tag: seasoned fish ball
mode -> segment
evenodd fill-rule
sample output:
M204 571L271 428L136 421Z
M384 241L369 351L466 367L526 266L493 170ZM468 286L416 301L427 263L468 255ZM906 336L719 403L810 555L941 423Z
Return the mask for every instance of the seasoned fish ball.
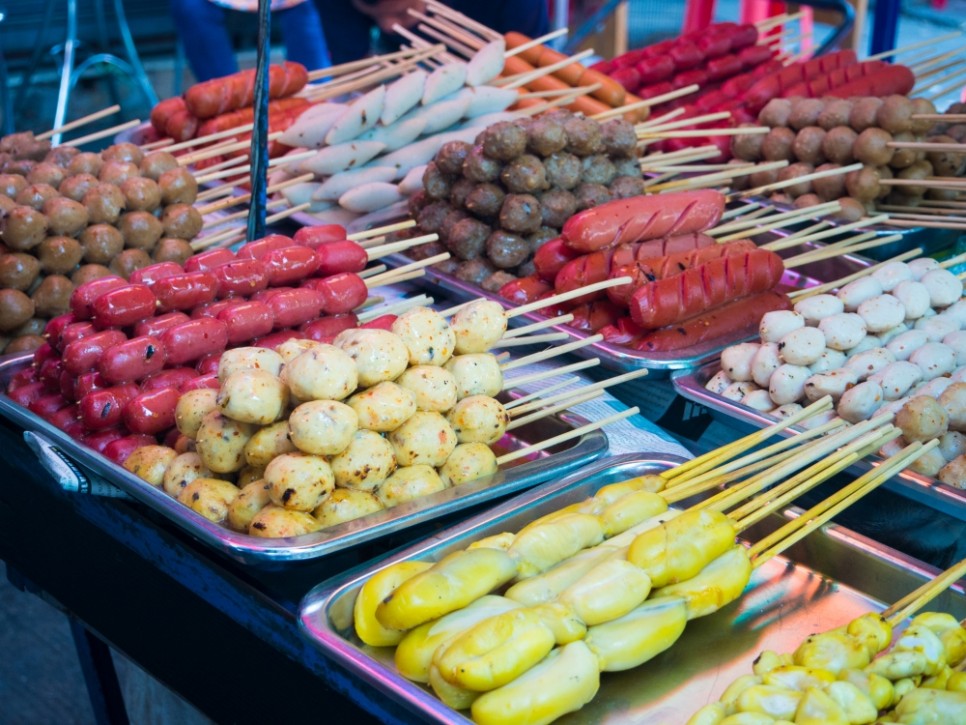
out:
M916 365L906 360L896 360L869 376L869 380L879 383L882 387L885 399L889 401L897 400L905 396L910 390L915 385L922 379L922 370Z
M858 383L858 377L854 371L844 368L811 375L805 382L804 394L811 403L823 397L828 396L837 401L848 389Z
M906 331L898 335L888 342L886 346L893 354L897 360L908 360L913 352L929 341L928 335L924 331L915 329Z
M960 456L966 454L966 435L961 432L953 430L948 430L940 439L940 443L938 449L942 454L945 460L951 461Z
M840 398L836 409L839 415L848 422L856 423L869 419L883 403L885 399L883 389L876 381L864 381L848 389Z
M913 396L926 396L938 400L941 395L949 386L955 382L951 377L937 377L921 384L913 390Z
M705 385L705 388L713 393L720 395L733 382L723 370L720 370L711 377ZM775 357L777 361L777 344L776 346Z
M843 351L827 348L818 359L808 367L815 373L825 372L837 369L843 366L847 358L846 354Z
M917 395L907 402L897 414L895 420L895 425L902 430L904 438L910 442L919 441L923 442L940 437L947 431L949 419L945 409L936 399L927 396Z
M963 284L954 274L945 269L938 269L926 273L921 280L929 292L932 307L937 309L946 307L960 300L963 293Z
M178 496L178 501L209 520L218 523L224 522L227 518L229 506L241 491L234 484L220 479L210 478L196 478L183 489Z
M949 333L942 338L942 343L951 348L954 354L957 367L966 366L966 330L957 330Z
M807 325L817 325L823 318L834 314L838 314L844 311L844 304L837 296L829 294L820 294L801 300L794 305L794 312L802 316Z
M334 345L316 344L298 355L286 364L282 372L282 379L288 386L294 396L300 400L343 400L356 390L358 383L358 374L355 360L348 354Z
M179 431L190 438L195 438L205 415L217 408L218 390L207 388L188 391L181 395L175 408L175 422Z
M497 472L498 466L495 455L490 447L483 443L475 442L458 444L445 463L440 467L439 472L441 478L447 486L455 486L489 476Z
M289 424L287 420L282 420L273 424L260 428L249 440L244 448L245 459L248 465L258 467L263 469L277 456L297 450L289 437Z
M456 435L449 423L441 414L432 412L417 412L401 426L389 434L388 438L393 447L398 463L403 466L425 464L435 467L442 466L457 445Z
M748 342L730 346L721 353L721 367L733 381L742 382L750 381L752 377L752 365L753 359L761 344Z
M755 383L763 388L767 389L771 375L781 366L782 362L779 353L779 348L778 343L764 343L758 349L752 358L751 365L751 375L752 379Z
M398 316L392 326L392 332L400 338L409 351L409 365L443 365L451 358L455 347L455 334L446 320L434 310L424 307L418 307L409 310Z
M333 400L313 400L297 406L289 416L289 435L292 442L300 451L320 455L337 455L348 447L358 427L358 417L354 409L347 405Z
M966 489L966 455L959 455L941 468L937 474L938 479L945 484L961 489Z
M725 388L720 393L724 398L738 402L751 392L760 389L755 383L748 381L746 382L733 382Z
M218 476L206 466L198 452L190 451L179 454L169 465L164 475L162 486L165 492L171 496L177 498L183 489L192 481L198 478L209 478Z
M398 468L395 472L375 489L374 493L384 507L390 508L443 490L447 487L435 469L428 465L420 464L412 466Z
M826 347L824 332L815 327L802 327L782 337L778 344L779 353L784 362L804 366L809 365L817 361Z
M301 339L293 338L286 341L274 349L282 358L286 366L302 353L324 344L310 339ZM283 367L282 374L284 375L285 368Z
M235 531L248 532L250 526L257 513L270 504L270 492L271 486L261 479L247 484L241 488L238 494L229 505L226 518L228 526Z
M284 508L280 506L269 504L260 510L252 519L248 533L262 538L288 538L301 536L318 531L323 526L320 522L308 513Z
M357 412L359 428L381 432L387 432L398 428L416 412L415 393L394 383L385 381L350 397L347 404Z
M805 326L805 318L799 313L786 310L779 310L765 313L762 318L759 327L759 331L762 342L778 342L789 333Z
M858 306L857 311L866 323L866 327L869 332L876 333L890 329L902 323L906 316L906 310L902 303L894 296L890 294L883 294L864 301Z
M915 281L920 281L925 274L931 271L941 268L940 263L936 259L929 257L920 257L907 262L907 266L912 274Z
M938 449L935 448L928 451L909 464L908 468L912 471L928 477L936 478L947 463Z
M913 280L902 280L892 291L892 295L901 302L905 310L905 316L907 320L915 320L920 318L930 310L930 299L928 288L920 282Z
M878 372L891 363L896 361L894 354L886 348L882 347L875 347L852 356L846 362L845 367L855 372L860 380L862 380Z
M315 510L313 514L323 527L327 527L357 519L385 508L378 498L370 492L349 489L337 488Z
M157 487L162 485L166 470L178 455L175 450L166 446L148 445L136 449L124 460L123 467L151 485Z
M879 282L884 292L891 292L900 282L913 279L912 273L908 266L903 262L889 262L873 272L871 278Z
M750 392L739 401L741 404L760 412L768 412L772 410L776 407L767 390L762 389Z
M843 304L846 311L850 312L854 312L862 302L882 294L884 290L880 281L873 276L865 276L846 284L837 292L837 296Z
M237 471L244 467L245 463L244 449L254 432L253 426L247 423L233 420L222 414L218 409L205 415L196 435L196 444L197 450L206 466L215 473L228 473Z
M771 411L771 414L778 419L785 419L793 416L799 413L803 410L803 406L796 403L795 403L777 407Z
M879 337L875 335L868 334L856 345L846 351L846 355L850 358L853 356L878 347L884 347L884 345Z
M288 388L272 373L262 370L241 370L227 377L222 384L217 399L219 407L225 416L240 422L264 425L275 422L281 417L288 403Z
M450 321L450 325L456 337L455 352L459 354L486 352L502 338L507 328L506 314L502 306L496 302L485 300L478 300L459 309Z
M397 465L394 450L389 441L378 433L367 430L356 430L349 444L341 453L332 457L330 464L334 474L337 486L365 491L371 491L394 471Z
M450 409L456 404L458 397L458 390L457 379L448 369L430 365L421 365L408 368L395 382L414 394L417 411L444 412ZM453 362L452 357L447 366Z
M495 356L488 352L453 356L446 364L444 368L452 374L455 381L457 400L474 395L483 395L494 397L503 390L504 381L500 365Z
M287 509L309 512L315 509L332 490L335 484L333 473L327 461L322 456L300 453L288 453L277 457L270 462L265 470L265 481L271 486L270 495L272 502Z
M400 337L386 330L376 329L348 329L338 334L333 343L355 361L359 385L367 387L386 381L394 380L406 370L409 360L409 351Z
M939 342L948 335L959 330L958 322L941 315L924 316L915 322L915 329L925 333L929 342Z
M929 380L936 377L949 375L956 368L955 355L951 348L939 342L927 342L909 356L909 360L920 367L923 372L924 379Z
M235 480L235 484L240 488L241 488L255 481L262 481L264 476L264 467L258 467L247 465L240 471L239 471Z
M838 350L848 350L855 347L867 334L866 323L860 315L846 312L824 318L819 324L819 329L825 334L827 347Z
M241 370L249 369L266 371L277 376L282 371L283 361L280 355L276 352L267 348L251 347L242 347L226 350L221 356L217 374L219 382L223 383L230 375Z
M804 396L806 380L811 376L811 372L807 367L788 364L784 364L775 371L769 380L769 392L776 405L782 405L797 402Z
M491 445L501 439L510 420L509 415L501 403L491 397L478 395L461 399L449 413L448 419L460 443L479 442Z
M947 387L942 393L939 398L939 402L947 413L949 429L955 431L962 431L966 430L966 383L956 382Z

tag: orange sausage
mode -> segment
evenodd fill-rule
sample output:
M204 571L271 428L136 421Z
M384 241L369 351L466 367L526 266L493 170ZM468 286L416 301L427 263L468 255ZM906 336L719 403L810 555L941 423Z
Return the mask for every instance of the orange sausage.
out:
M600 83L602 87L590 94L613 108L626 104L626 91L620 84L604 74L587 68L579 63L573 63L557 71L552 74L573 87L591 85ZM527 62L537 67L546 66L565 60L567 56L555 50L541 45L529 49L519 54ZM505 41L508 48L512 49L531 41L526 35L515 32L510 32L505 35Z

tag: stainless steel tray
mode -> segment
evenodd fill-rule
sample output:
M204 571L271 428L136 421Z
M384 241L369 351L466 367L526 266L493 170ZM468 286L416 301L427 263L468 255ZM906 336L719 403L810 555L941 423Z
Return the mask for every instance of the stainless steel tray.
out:
M776 419L707 390L704 386L720 368L720 361L712 361L693 371L674 375L671 383L681 396L706 407L733 426L736 421L745 425L748 431L757 428L763 428L773 424ZM966 491L941 483L937 479L906 470L883 485L888 489L936 509L966 522ZM855 464L850 470L859 473L869 470L873 465L881 460L878 456L870 456ZM791 428L784 435L798 434L801 428ZM736 435L742 435L743 431L736 431Z
M25 429L40 433L73 461L164 516L208 545L242 563L263 566L317 558L431 520L528 488L565 474L598 458L607 450L607 436L598 430L556 447L552 453L541 452L508 467L494 475L439 492L405 504L303 536L283 539L265 539L235 532L211 522L93 450L79 443L28 410L16 404L5 395L0 395L0 415ZM501 448L511 450L571 430L587 423L585 418L569 413L548 417L519 429L499 443ZM5 390L10 377L31 363L30 353L0 358L0 390Z
M668 376L672 371L692 369L718 355L725 347L755 337L758 328L756 324L719 340L668 353L646 353L621 345L601 341L574 351L575 355L588 358L600 358L602 366L622 372L646 368L650 371L649 376ZM784 291L813 287L854 272L870 264L868 260L856 255L845 255L837 258L805 265L785 272L778 288ZM415 284L435 288L441 287L461 301L483 298L495 301L507 309L513 309L514 305L502 297L433 267L428 267L424 277L415 280ZM594 334L564 325L558 325L553 328L566 333L575 339L586 339ZM383 261L396 267L409 263L411 259L401 254L387 256ZM536 312L514 318L520 324L544 320L544 316ZM770 235L766 241L777 239L779 235Z
M600 690L594 700L580 711L561 718L558 723L619 723L658 724L683 723L701 706L717 699L734 678L750 672L753 660L764 648L788 653L811 633L843 624L859 614L882 609L938 573L932 568L832 523L815 532L756 571L742 598L714 615L690 622L676 646L634 670L603 674ZM435 561L477 539L507 530L514 531L539 516L592 495L603 485L667 467L675 462L668 458L634 454L600 461L549 487L519 496L495 509L382 560L365 565L313 588L300 603L300 622L303 632L321 651L354 674L412 710L420 722L468 723L467 717L442 705L427 689L402 678L392 666L392 648L372 648L361 644L352 631L352 607L362 583L378 570L401 559ZM966 615L966 598L961 589L943 594L929 609L947 611L960 618ZM755 540L786 520L776 515L748 534Z

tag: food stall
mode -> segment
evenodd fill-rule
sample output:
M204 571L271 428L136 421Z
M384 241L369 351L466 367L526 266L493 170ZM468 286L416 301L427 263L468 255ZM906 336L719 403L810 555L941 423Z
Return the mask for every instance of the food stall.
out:
M107 712L119 707L103 643L123 652L217 721L297 718L321 704L335 714L382 722L730 722L813 721L962 711L966 457L966 321L959 237L966 156L963 108L940 109L916 90L955 82L943 56L893 64L843 51L796 59L780 31L788 16L756 25L721 24L587 67L532 38L495 33L434 3L399 53L312 72L292 62L194 85L96 154L27 133L3 138L0 411L9 474L0 486L0 557L78 622L93 653L90 670ZM851 653L846 664L813 655L808 642L824 630ZM793 682L776 674L806 665L823 674ZM754 697L729 683L756 676ZM928 657L913 658L916 637L929 643ZM946 615L909 621L928 606Z

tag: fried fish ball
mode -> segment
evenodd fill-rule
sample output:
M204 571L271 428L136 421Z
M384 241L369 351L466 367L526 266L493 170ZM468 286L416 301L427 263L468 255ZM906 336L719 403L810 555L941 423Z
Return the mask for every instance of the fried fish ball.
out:
M450 409L456 404L458 397L458 386L457 379L449 369L431 365L420 365L408 368L396 381L399 385L413 393L417 410L442 413ZM447 366L452 365L458 356L447 361Z
M505 312L499 303L486 300L478 300L459 309L450 321L456 340L455 353L460 354L486 352L505 335L507 322Z
M903 431L903 436L908 442L919 441L925 441L942 436L948 429L949 418L943 406L936 399L918 394L905 404L895 417L895 424Z
M179 264L183 264L195 253L187 240L178 238L162 237L158 242L153 251L152 255L155 262L173 261Z
M43 213L27 205L17 205L0 218L0 240L13 251L27 251L39 245L47 235L48 221Z
M448 419L460 443L480 442L490 445L500 440L504 434L510 419L506 410L500 402L488 396L477 395L461 399L449 413Z
M41 266L37 258L32 255L24 253L10 253L0 256L0 287L22 291L29 289L36 279L40 271Z
M337 486L364 491L371 491L394 471L397 465L394 450L388 440L376 432L367 430L356 430L349 444L341 453L332 457L330 463Z
M343 488L337 488L313 512L314 517L325 527L333 526L340 523L357 519L385 508L380 500L374 495L366 491L355 490Z
M107 223L99 223L91 225L84 229L79 238L82 247L83 259L90 264L108 265L124 248L124 239L120 231L112 225Z
M357 412L360 428L380 432L387 432L398 428L416 412L415 393L392 382L384 381L353 396L348 400L348 405Z
M270 504L260 510L252 519L248 533L252 535L264 538L287 538L301 536L318 531L322 527L321 523L308 513L301 511L292 510Z
M165 492L176 499L186 486L192 481L198 478L214 478L218 475L211 471L206 465L197 451L189 451L180 454L170 463L165 472L162 485Z
M202 388L189 391L180 396L175 411L175 422L179 431L190 438L196 437L204 416L217 408L218 389Z
M272 502L287 509L299 511L310 512L316 508L333 489L335 484L334 476L328 462L321 456L302 453L287 453L275 458L265 468L265 481L271 486L270 495Z
M218 382L223 382L232 374L240 370L249 369L264 370L278 376L283 366L283 360L279 354L273 350L257 347L242 347L226 350L221 356L218 369Z
M481 442L459 443L439 470L440 478L449 486L455 486L482 478L496 473L499 467L495 455L489 446Z
M315 344L289 361L282 371L282 380L288 385L294 397L304 401L322 399L341 401L354 392L359 383L355 359L335 345Z
M297 451L289 436L289 424L287 420L282 420L264 427L255 432L246 444L244 450L245 460L248 466L258 467L263 469L275 458L280 455Z
M455 334L446 320L436 311L426 307L416 307L405 312L397 317L392 326L392 333L398 336L409 351L409 364L414 366L421 365L444 365L452 356L456 343Z
M494 397L503 390L503 377L501 368L495 356L489 353L475 353L455 356L447 362L445 367L455 378L457 400L474 395L483 395Z
M254 427L247 423L233 420L222 414L218 409L205 415L196 435L197 450L206 466L211 470L218 473L228 473L241 470L245 464L244 448L254 433Z
M178 496L178 501L209 520L218 523L224 522L227 518L229 506L241 491L232 483L221 479L199 477L187 484Z
M236 497L229 503L226 519L228 526L235 531L247 532L256 514L271 503L270 492L271 486L262 479L251 482L243 486Z
M125 249L110 262L109 267L114 273L126 279L135 271L144 267L149 266L152 262L151 258L145 250L141 249Z
M446 419L439 413L417 411L401 426L389 434L388 438L393 447L398 463L403 466L425 464L435 467L441 466L445 462L457 445L456 434Z
M11 289L0 289L0 332L9 332L21 326L35 315L35 302L22 291Z
M118 228L122 235L126 247L130 248L152 250L164 232L163 224L152 214L145 211L131 211L121 215L118 222Z
M385 507L389 508L444 490L446 486L435 469L428 465L420 464L399 468L382 483L375 488L374 494Z
M149 445L138 448L130 454L124 462L124 468L153 486L160 487L163 483L166 470L178 455L176 451L166 446Z
M83 256L83 248L77 240L67 236L50 236L45 239L35 250L40 262L40 266L45 272L55 274L69 274L76 268Z
M394 380L407 369L409 361L409 351L401 338L390 331L377 329L348 329L338 334L333 344L354 360L357 371L359 385L369 387L381 382Z
M314 400L299 405L289 416L289 436L293 444L302 452L320 455L336 455L344 451L349 445L358 427L358 417L354 409L343 403L332 400Z
M227 377L222 383L217 398L218 405L223 414L236 421L255 424L266 425L277 421L284 412L288 403L288 389L279 378L269 372L261 370L241 370Z
M961 489L966 489L966 455L959 455L942 467L938 474L939 480L948 485Z

